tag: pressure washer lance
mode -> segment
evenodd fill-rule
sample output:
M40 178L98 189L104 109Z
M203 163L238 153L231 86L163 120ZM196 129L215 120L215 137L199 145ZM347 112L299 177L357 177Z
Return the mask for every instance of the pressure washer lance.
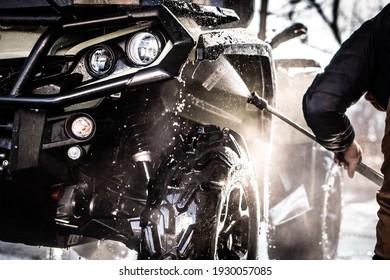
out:
M271 113L280 119L299 131L304 134L311 139L318 143L317 138L310 132L296 123L286 117L273 108L272 106L268 105L268 102L262 98L254 91L248 99L247 102L254 105L261 110L265 110ZM381 187L383 183L383 175L373 169L360 161L356 168L356 171L368 179L376 184Z

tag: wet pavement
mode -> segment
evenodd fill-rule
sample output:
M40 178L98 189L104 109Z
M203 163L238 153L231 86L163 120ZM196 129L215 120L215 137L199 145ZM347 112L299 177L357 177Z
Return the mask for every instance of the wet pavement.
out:
M359 178L359 173L353 180L346 178L344 183L343 192L343 199L344 203L343 207L339 246L337 255L337 259L364 260L371 259L376 240L375 231L377 220L377 214L378 206L375 198L378 187L365 179L366 178Z

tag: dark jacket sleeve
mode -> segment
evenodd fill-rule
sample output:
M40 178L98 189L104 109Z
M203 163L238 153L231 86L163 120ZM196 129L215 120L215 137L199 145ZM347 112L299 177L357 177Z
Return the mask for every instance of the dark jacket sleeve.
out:
M322 74L319 74L308 89L303 98L303 111L306 122L316 136L320 144L329 150L336 152L342 152L351 144L354 139L354 131L349 120L345 114L346 110L362 96L368 89L372 64L371 51L371 33L372 21L367 21L346 40L342 45Z

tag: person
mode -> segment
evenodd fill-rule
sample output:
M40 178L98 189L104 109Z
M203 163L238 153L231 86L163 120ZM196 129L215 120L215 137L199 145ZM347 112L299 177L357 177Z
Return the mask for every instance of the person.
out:
M346 111L363 96L377 108L382 111L386 108L386 118L385 131L382 141L382 150L384 159L381 168L384 178L384 182L376 197L379 206L376 233L377 237L373 259L390 259L390 105L388 101L390 97L390 4L387 4L376 16L365 22L344 42L321 74L317 75L303 96L302 108L306 122L320 143L327 149L335 153L334 161L346 169L349 177L353 178L356 167L361 160L363 152L361 147L355 139L355 133L350 121L346 115Z

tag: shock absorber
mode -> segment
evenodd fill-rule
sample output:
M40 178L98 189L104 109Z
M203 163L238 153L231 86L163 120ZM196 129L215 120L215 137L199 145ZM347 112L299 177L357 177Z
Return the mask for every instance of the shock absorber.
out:
M141 106L139 106L139 102L132 102L125 107L126 112L132 112L127 115L125 125L125 140L128 154L132 155L132 159L134 162L138 173L136 187L137 191L145 192L148 184L151 178L152 166L152 157L150 145L150 139L149 135L152 124L150 108L146 102Z
M144 180L146 186L149 182L151 178L151 152L149 151L142 151L133 155L133 159L136 165L138 172L142 174L142 177Z

